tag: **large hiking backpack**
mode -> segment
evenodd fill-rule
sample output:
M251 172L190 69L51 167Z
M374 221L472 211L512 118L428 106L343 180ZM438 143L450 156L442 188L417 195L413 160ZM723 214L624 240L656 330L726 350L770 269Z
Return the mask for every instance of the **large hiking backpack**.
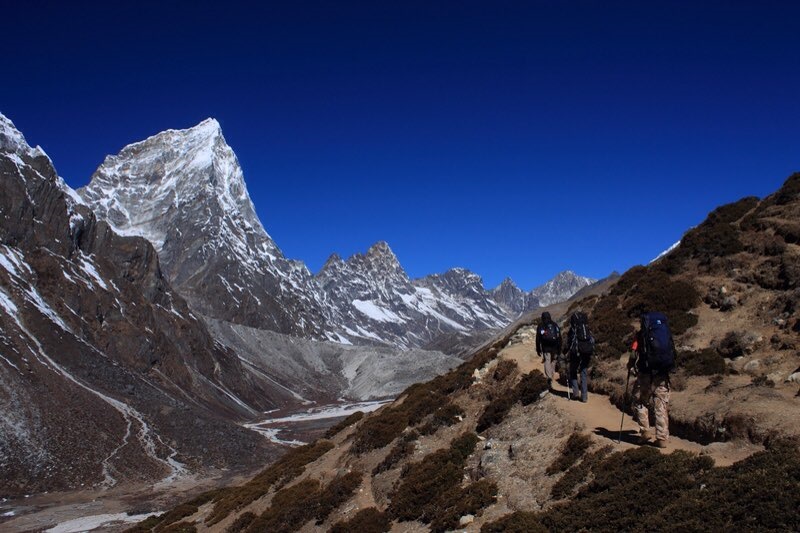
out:
M648 368L651 372L666 373L673 369L675 365L675 357L672 337L667 318L662 312L648 312L641 315L641 326L643 347L643 354Z
M574 341L576 345L577 352L583 356L591 356L594 352L595 341L588 324L588 318L586 314L580 311L573 313L570 319L570 326L574 334Z
M557 345L560 337L560 330L557 324L551 321L550 323L544 324L540 326L540 338L543 344L549 346Z
M549 347L558 345L561 337L560 327L550 318L549 313L543 313L543 320L539 327L539 334L541 342Z

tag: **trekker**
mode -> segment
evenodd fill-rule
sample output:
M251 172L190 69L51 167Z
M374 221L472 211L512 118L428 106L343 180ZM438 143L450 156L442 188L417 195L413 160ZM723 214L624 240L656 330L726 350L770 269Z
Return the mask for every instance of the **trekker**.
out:
M580 374L581 388L580 398L583 403L588 402L588 383L587 378L588 368L594 351L595 341L588 324L588 316L584 313L578 310L570 318L570 326L564 353L569 355L569 385L572 390L572 399L578 399L578 374Z
M633 371L636 378L634 385L633 396L637 401L635 407L635 417L638 423L641 443L648 443L651 437L649 418L649 407L652 403L654 408L656 447L665 448L669 439L668 418L670 394L669 372L675 367L675 348L667 317L659 312L642 313L640 320L640 327L632 346L632 353L628 363L628 372Z
M541 357L544 364L545 375L548 383L548 388L552 390L552 384L555 360L561 350L562 342L561 334L559 326L552 320L549 312L543 312L541 316L541 320L537 329L536 338L536 352Z

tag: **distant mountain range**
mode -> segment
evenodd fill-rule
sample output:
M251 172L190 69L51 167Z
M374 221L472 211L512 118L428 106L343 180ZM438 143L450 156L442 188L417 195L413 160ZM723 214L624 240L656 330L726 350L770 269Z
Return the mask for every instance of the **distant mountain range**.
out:
M141 236L151 241L157 250L165 275L195 311L213 319L307 338L357 344L383 344L405 349L425 346L441 334L503 327L525 312L569 298L574 292L596 281L567 272L526 294L508 279L491 291L485 289L479 276L461 267L412 281L386 242L375 243L365 254L357 254L345 260L334 253L315 276L302 262L287 259L261 224L251 202L237 158L225 141L217 121L209 119L187 130L169 130L125 147L118 155L108 156L79 194L95 213L121 234Z

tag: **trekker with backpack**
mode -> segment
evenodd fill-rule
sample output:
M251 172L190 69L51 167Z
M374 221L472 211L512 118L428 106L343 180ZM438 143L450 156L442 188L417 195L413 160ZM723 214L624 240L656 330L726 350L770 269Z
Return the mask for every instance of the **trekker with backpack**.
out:
M555 360L561 350L562 340L559 326L552 320L549 312L543 312L541 316L541 320L538 326L536 336L536 352L541 357L544 364L545 375L548 383L548 388L552 389L552 384Z
M638 423L641 443L647 443L650 439L649 406L652 402L654 408L656 447L665 448L669 437L668 420L670 393L669 373L675 366L675 347L666 315L659 312L648 312L641 315L640 328L633 343L631 356L628 363L628 372L633 371L636 376L633 393L638 403L634 406L635 416Z
M578 374L580 374L581 386L581 401L585 403L588 399L588 389L587 372L594 351L595 341L588 324L588 316L584 313L579 311L572 314L564 353L569 355L569 385L572 389L572 397L577 400L578 394Z

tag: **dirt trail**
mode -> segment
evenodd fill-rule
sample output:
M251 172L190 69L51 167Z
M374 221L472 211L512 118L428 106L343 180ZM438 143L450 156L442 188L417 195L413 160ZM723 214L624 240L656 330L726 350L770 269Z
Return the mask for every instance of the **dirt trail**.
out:
M583 427L603 444L610 444L618 451L623 451L637 446L638 426L631 416L625 415L622 430L622 441L618 442L622 412L611 403L607 396L590 393L587 402L569 401L567 397L567 389L554 381L554 391L543 400L553 403L565 417ZM670 436L667 447L661 451L666 454L678 449L708 455L713 458L717 466L727 466L749 456L764 448L749 443L737 442L714 443L706 445L672 436ZM505 348L498 357L515 361L521 372L527 373L535 369L545 372L540 356L536 355L534 346L521 343Z

